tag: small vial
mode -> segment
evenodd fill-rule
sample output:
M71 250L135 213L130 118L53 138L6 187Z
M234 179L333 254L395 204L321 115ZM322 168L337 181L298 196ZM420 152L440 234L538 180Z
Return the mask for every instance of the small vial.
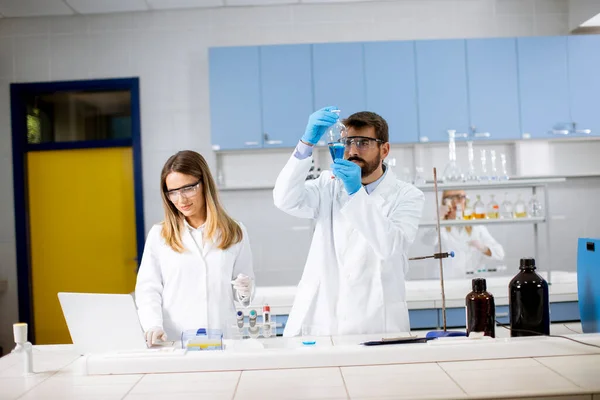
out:
M270 308L268 305L264 305L263 308L263 327L262 325L263 337L267 338L272 335L271 320Z
M255 310L251 310L249 314L249 326L248 330L250 338L257 338L259 335L259 328L256 323L257 319L257 313Z

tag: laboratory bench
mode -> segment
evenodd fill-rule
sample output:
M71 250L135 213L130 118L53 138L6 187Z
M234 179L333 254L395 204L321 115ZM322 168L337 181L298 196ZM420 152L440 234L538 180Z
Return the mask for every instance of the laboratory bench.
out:
M409 313L411 330L441 328L443 320L441 290L439 280L417 280L405 282L406 296ZM577 290L577 274L573 272L552 271L552 283L549 288L551 322L555 323L580 321ZM296 291L296 286L256 287L253 305L260 317L263 304L269 304L274 319L277 324L277 334L281 335L292 307ZM445 280L447 319L447 327L465 327L465 297L472 289L471 279ZM509 323L508 314L508 286L513 276L495 276L490 274L477 277L486 277L488 291L495 297L496 317L500 323ZM546 279L547 273L542 271L537 272ZM247 314L248 310L238 307Z
M261 340L266 348L194 352L175 355L159 352L149 355L138 352L80 357L70 345L34 346L34 375L22 377L22 359L13 353L0 359L0 399L179 399L394 399L403 398L418 399L539 398L600 400L600 349L576 343L563 338L546 337L478 339L455 338L425 343L366 347L359 344L366 340L381 339L382 334L317 338L316 346L307 347L297 346L299 339L277 337ZM600 334L575 334L569 329L571 338L600 345ZM552 333L565 333L567 327L553 325Z

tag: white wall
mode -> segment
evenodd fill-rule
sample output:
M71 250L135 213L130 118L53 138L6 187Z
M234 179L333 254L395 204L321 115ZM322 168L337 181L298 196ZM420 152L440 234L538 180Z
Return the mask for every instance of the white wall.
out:
M139 76L141 81L141 97L146 227L161 218L158 190L158 177L163 161L176 150L190 148L205 153L214 168L215 160L210 149L210 125L208 107L207 47L214 46L320 42L543 35L559 35L568 33L568 4L566 0L403 0L399 1L317 5L309 4L267 7L208 9L110 15L0 20L0 277L9 280L8 292L0 296L0 342L5 352L12 347L11 324L17 320L16 270L12 186L9 91L9 82L21 82ZM269 191L253 194L256 204L271 204ZM242 220L254 218L245 214L236 207L235 216ZM228 203L233 206L236 198L227 193ZM255 161L260 163L264 156L257 154ZM299 225L297 233L307 228Z

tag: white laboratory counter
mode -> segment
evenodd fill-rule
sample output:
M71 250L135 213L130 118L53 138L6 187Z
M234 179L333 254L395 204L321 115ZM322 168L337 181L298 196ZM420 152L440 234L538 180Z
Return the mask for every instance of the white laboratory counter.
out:
M316 347L301 348L283 338L266 339L279 344L267 350L257 350L190 352L178 357L114 357L112 363L113 375L89 375L89 370L94 367L93 357L80 357L67 345L34 347L34 376L22 377L21 358L12 353L0 359L0 399L170 399L389 399L408 398L412 399L521 398L547 396L565 396L559 399L600 399L600 349L583 345L561 338L501 338L466 342L410 344L366 347L357 344L374 337L349 336L320 338ZM600 334L576 335L572 338L600 345ZM233 358L238 360L225 369L218 356ZM122 371L118 364L128 364L129 371ZM206 372L194 372L191 366Z
M406 281L406 297L409 310L442 308L441 292L439 280ZM264 304L269 304L273 313L279 315L289 315L296 292L296 286L286 286L264 287L258 286L256 290L253 304L260 306ZM577 274L573 272L552 271L552 283L549 288L550 302L574 302L578 301L577 292ZM466 295L471 291L471 279L458 279L456 280L445 280L446 304L447 308L458 307L464 307ZM485 277L487 282L487 289L495 298L496 306L508 305L508 285L513 276L498 276L496 277ZM547 278L547 273L542 271L540 275Z

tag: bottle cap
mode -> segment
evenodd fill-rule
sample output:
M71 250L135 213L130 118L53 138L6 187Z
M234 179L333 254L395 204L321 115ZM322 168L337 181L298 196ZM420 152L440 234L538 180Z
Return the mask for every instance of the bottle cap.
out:
M270 306L268 305L264 305L263 308L263 312L270 312Z
M520 269L528 268L532 268L535 269L535 259L533 258L524 258L520 259Z
M486 280L483 278L475 278L473 279L472 280L472 287L473 291L478 292L482 292L486 291Z
M13 326L14 339L15 343L19 344L23 344L27 342L28 326L26 323L14 323Z

